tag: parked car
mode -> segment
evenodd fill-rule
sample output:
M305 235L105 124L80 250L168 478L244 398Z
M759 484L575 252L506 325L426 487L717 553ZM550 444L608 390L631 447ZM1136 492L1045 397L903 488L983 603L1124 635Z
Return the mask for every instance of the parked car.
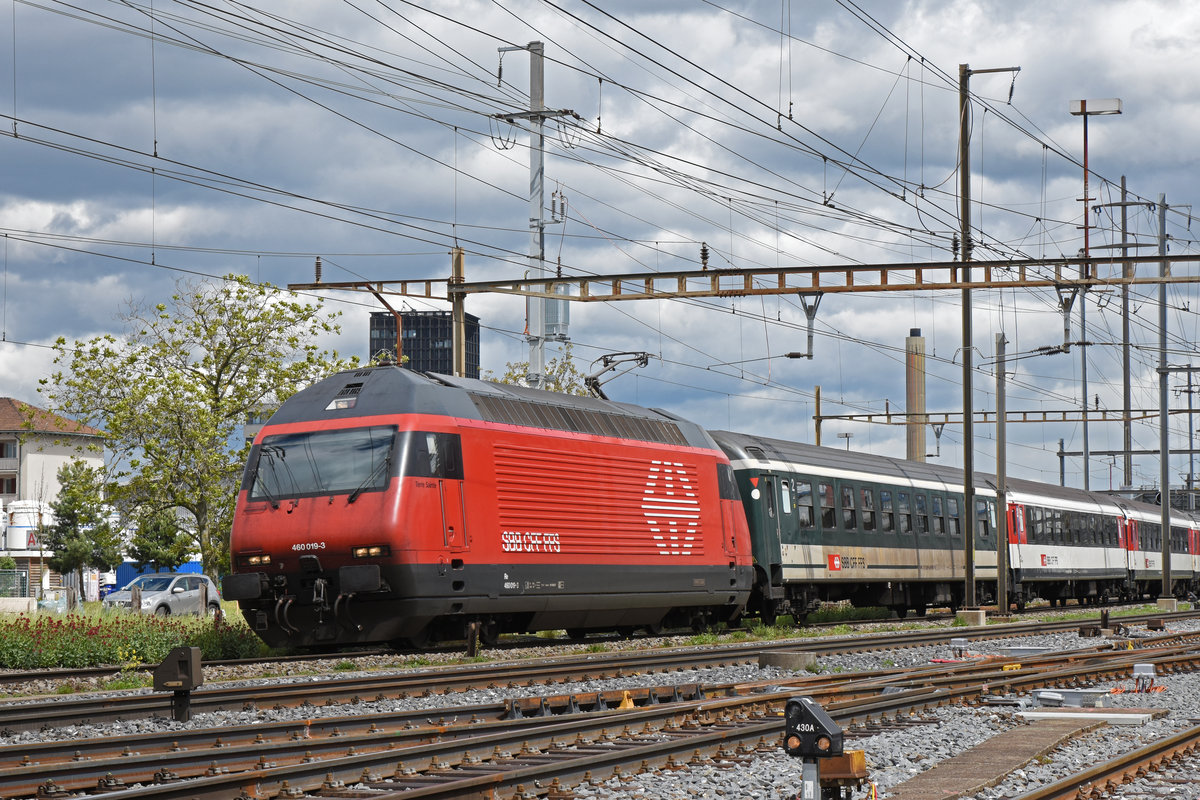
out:
M213 613L219 609L220 597L216 584L207 576L199 574L155 573L139 575L127 585L119 590L111 592L103 599L103 609L131 609L132 588L139 587L141 595L141 612L159 615ZM207 589L205 602L203 588Z

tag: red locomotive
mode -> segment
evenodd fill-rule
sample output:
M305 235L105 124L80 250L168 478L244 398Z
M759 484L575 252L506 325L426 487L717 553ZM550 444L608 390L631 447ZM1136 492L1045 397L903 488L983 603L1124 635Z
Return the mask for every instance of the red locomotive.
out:
M485 643L503 632L658 629L662 626L736 620L747 603L754 578L747 525L729 460L702 428L669 414L620 403L445 376L428 377L392 366L339 373L287 400L256 438L244 473L231 534L232 573L224 580L223 595L238 602L251 627L270 645L304 647L459 638L475 622Z

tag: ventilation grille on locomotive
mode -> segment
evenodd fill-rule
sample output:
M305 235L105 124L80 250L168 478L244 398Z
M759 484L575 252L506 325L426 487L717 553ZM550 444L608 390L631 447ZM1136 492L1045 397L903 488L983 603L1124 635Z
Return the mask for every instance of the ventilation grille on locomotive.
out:
M580 408L573 408L516 400L492 395L479 394L471 396L486 421L573 432L683 446L688 443L679 429L674 423Z

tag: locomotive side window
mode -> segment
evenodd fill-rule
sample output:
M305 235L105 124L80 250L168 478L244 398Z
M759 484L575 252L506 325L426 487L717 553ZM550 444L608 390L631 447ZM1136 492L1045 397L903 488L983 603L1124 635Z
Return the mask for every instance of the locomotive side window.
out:
M874 493L872 489L863 487L861 490L861 505L862 527L864 531L875 531Z
M796 481L796 496L795 501L798 514L798 522L801 528L810 528L814 525L812 483L805 481Z
M880 501L880 529L884 532L892 532L894 528L893 508L892 491L881 489L879 493Z
M905 534L910 532L912 527L911 518L911 510L909 496L908 492L897 492L897 501L899 522L898 529L901 534Z
M842 506L842 520L844 529L848 531L855 531L857 528L857 515L855 507L854 487L850 486L843 486L841 494Z
M277 502L282 496L287 498L348 493L358 494L385 489L392 471L390 467L396 431L395 426L374 426L327 431L281 434L266 437L251 458L252 466L247 470L248 498L253 501Z
M461 440L458 434L435 432L410 431L403 436L402 449L403 477L423 477L453 479L463 479L463 472L461 458Z
M918 534L927 534L929 530L926 497L924 493L914 493L914 505L916 513L916 526Z
M959 501L955 498L947 498L947 508L949 523L949 527L951 535L956 538L961 536L961 527L959 511Z
M836 524L836 514L833 485L822 483L818 487L820 497L821 511L821 524L824 529L833 529Z
M719 498L723 500L734 500L740 502L741 498L731 465L720 463L717 466L717 474L719 494Z

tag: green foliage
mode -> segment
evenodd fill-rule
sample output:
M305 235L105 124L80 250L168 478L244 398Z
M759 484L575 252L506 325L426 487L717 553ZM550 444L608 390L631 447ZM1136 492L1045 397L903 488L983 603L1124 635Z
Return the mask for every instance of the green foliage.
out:
M822 623L838 621L854 621L888 619L893 615L890 609L878 607L856 607L848 605L831 605L819 609L810 613L806 619L811 623Z
M121 562L119 535L110 523L104 501L104 483L101 471L90 466L81 459L73 459L59 468L58 477L61 487L57 498L51 506L55 521L53 525L41 528L40 537L44 547L54 554L47 559L50 566L61 573L79 572L82 585L82 570L87 566L109 571Z
M571 343L566 343L563 347L561 355L550 358L546 363L544 369L544 386L546 390L570 395L585 396L589 395L584 382L585 374L578 369L573 359ZM507 362L505 371L501 377L497 378L489 371L485 371L484 378L500 383L514 385L526 385L526 379L529 369L529 361L522 362Z
M689 646L699 646L714 645L720 643L721 639L720 635L712 632L704 632L693 636L687 639L686 644Z
M245 276L228 275L220 282L180 282L169 304L134 303L122 317L127 329L123 337L107 335L69 344L61 337L56 344L55 371L40 387L52 411L104 430L115 500L131 515L135 509L178 512L195 551L199 552L206 572L220 574L228 564L227 532L246 449L239 433L248 414L274 407L296 391L333 371L353 366L313 344L319 335L337 332L336 314L325 314L318 305L300 303L272 286L252 284Z
M186 644L201 648L203 658L207 660L252 658L264 655L267 649L259 637L252 632L244 623L230 624L223 614L206 620L203 624L194 628Z
M126 669L132 669L143 663L154 664L162 661L175 646L200 646L204 659L245 658L262 654L263 644L245 624L229 624L225 619L168 617L110 612L104 615L18 616L0 619L0 668L23 669L82 667L117 664Z
M128 548L128 554L139 569L150 566L156 571L172 571L188 560L192 547L191 538L182 530L174 513L170 511L150 508L137 515L136 528Z

